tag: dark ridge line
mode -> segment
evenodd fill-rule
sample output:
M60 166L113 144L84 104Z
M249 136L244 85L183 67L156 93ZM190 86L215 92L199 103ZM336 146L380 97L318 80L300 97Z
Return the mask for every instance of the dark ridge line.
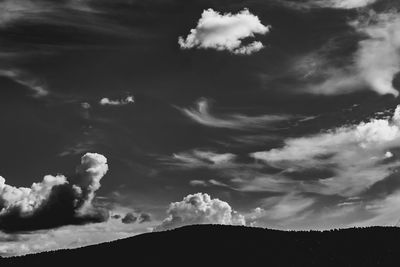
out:
M352 233L378 229L381 230L391 230L400 231L400 227L396 226L374 226L358 227L340 228L336 228L325 230L286 230L265 228L252 226L232 225L210 224L193 224L165 230L148 232L139 234L129 237L88 245L80 247L71 248L67 248L44 251L36 253L31 253L23 255L19 255L7 257L0 256L0 260L5 259L14 259L23 258L29 256L40 255L49 253L66 252L74 251L79 250L85 248L92 248L100 246L104 246L116 243L123 241L132 241L140 237L144 237L155 234L160 233L176 233L177 231L188 230L196 230L196 228L219 228L223 229L232 228L246 230L257 231L266 233L285 234L323 234L341 232L352 232Z
M22 256L0 258L0 266L53 266L57 264L74 264L80 266L84 263L90 266L103 265L109 265L117 263L129 263L126 265L155 266L238 266L244 267L251 266L335 266L400 266L400 248L397 244L400 239L400 228L392 226L357 227L322 231L285 231L276 229L242 226L220 225L191 225L169 230L150 232L113 241L96 244L79 248L55 250Z

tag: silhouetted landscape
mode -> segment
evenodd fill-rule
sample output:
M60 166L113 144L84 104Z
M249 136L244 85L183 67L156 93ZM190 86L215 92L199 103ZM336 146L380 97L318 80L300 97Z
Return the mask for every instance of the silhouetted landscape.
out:
M0 260L0 266L12 265L17 266L56 266L60 264L68 266L87 264L91 266L114 266L122 264L124 266L196 266L200 265L215 266L362 266L398 265L400 249L397 243L400 238L400 229L396 227L378 227L336 230L321 232L290 232L237 226L199 225L197 226L188 226L173 230L162 232L147 233L130 238L77 249L55 251L11 258L4 258Z

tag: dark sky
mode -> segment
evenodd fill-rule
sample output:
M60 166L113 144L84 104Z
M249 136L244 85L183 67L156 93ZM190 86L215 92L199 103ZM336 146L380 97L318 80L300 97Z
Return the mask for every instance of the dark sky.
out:
M400 70L400 6L396 1L382 0L251 0L244 1L208 0L89 0L61 1L1 0L0 5L0 163L0 174L11 188L28 187L41 181L45 175L63 174L68 177L81 174L74 169L86 152L98 153L107 157L108 169L91 204L106 206L111 214L133 213L152 227L175 225L177 215L181 223L233 223L209 217L194 218L194 213L176 214L167 211L169 204L181 200L187 195L200 192L212 196L201 200L211 204L216 199L227 202L222 211L241 214L248 225L285 229L317 229L371 225L395 225L400 217L400 185L397 172L400 165L400 109L396 110L400 81L397 74ZM0 254L17 254L40 250L32 248L29 239L52 241L47 231L24 234L0 248ZM87 236L79 245L106 240L90 224L76 227ZM75 245L74 240L66 239L63 228L54 234L56 244L44 248ZM7 215L9 195L0 191L0 218ZM121 232L118 226L108 224L109 233ZM135 221L134 233L146 231L143 227L136 231L140 220ZM23 244L30 248L26 251L20 249ZM129 235L134 232L123 225ZM202 209L186 199L196 209ZM41 190L37 195L47 197ZM166 222L163 218L173 216Z

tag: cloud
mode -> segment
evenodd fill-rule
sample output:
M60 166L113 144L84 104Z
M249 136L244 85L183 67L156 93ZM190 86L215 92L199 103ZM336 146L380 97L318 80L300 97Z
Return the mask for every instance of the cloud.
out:
M208 186L208 185L207 181L199 180L192 180L188 183L192 186L200 186L204 187Z
M333 0L329 1L324 1L328 3L327 5L334 8L350 9L359 8L365 7L372 4L376 2L378 0Z
M208 194L200 193L186 196L182 201L171 203L167 212L168 216L160 225L155 228L155 230L165 230L180 227L185 225L202 224L212 224L235 225L245 225L245 220L243 216L234 211L228 203L215 198L213 200Z
M5 0L0 3L0 26L6 26L15 21L28 18L35 15L48 11L50 9L50 5L46 5L44 1L17 0Z
M298 1L294 0L294 1L277 0L276 2L285 6L297 9L305 9L322 8L345 9L350 9L363 8L373 4L379 0L314 0Z
M267 203L266 208L260 210L256 210L256 213L258 213L258 216L268 217L269 219L276 220L281 220L290 218L297 215L301 212L305 210L315 203L315 200L311 198L307 198L294 194L289 194L279 198L273 199L274 204ZM271 199L268 201L271 202Z
M397 97L399 93L393 86L393 81L394 77L400 70L400 19L398 13L391 13L373 14L372 17L365 22L354 22L353 25L358 32L365 34L367 38L359 43L359 49L356 55L356 66L361 76L364 80L372 89L381 94L392 94Z
M113 215L112 214L111 218L116 219L120 219L121 217L121 215L117 214Z
M149 222L153 219L151 219L151 215L147 213L141 213L138 218L138 222L141 223Z
M362 122L356 125L344 126L310 136L286 139L283 147L252 153L251 156L262 163L282 171L273 175L256 175L251 182L238 180L239 183L243 182L245 190L254 190L289 191L293 190L330 195L354 196L365 190L377 182L382 180L392 173L393 169L400 166L397 159L384 162L390 150L398 147L400 140L400 105L395 110L393 117L389 119L373 119L368 122ZM300 181L296 177L303 177Z
M367 14L361 15L355 20L348 23L354 30L354 34L358 34L352 38L362 38L358 43L358 47L346 64L335 62L335 60L330 59L338 47L342 47L342 45L332 45L333 41L330 41L319 50L306 55L302 57L293 64L293 68L296 74L300 74L300 80L307 83L304 89L308 93L331 95L349 93L362 90L372 90L381 95L391 94L397 97L399 94L398 90L394 88L393 81L396 75L400 70L400 24L399 13L396 11L388 11L381 14L372 10Z
M201 180L192 180L188 183L192 186L199 186L204 187L215 186L224 187L228 187L230 186L222 182L218 181L214 179L211 179L207 181Z
M18 231L52 228L68 224L81 224L93 222L101 222L107 220L109 215L107 211L92 204L95 194L100 187L100 181L108 170L107 160L104 156L94 153L87 153L81 159L81 164L77 167L76 174L69 178L62 175L53 176L49 175L45 176L42 182L32 184L30 188L21 187L19 188L7 185L4 178L0 177L0 230L11 232Z
M373 217L366 220L363 220L354 224L355 225L364 227L371 226L379 225L384 226L400 226L400 192L398 190L392 194L386 196L382 198L366 203L365 208L368 212L373 214Z
M6 77L23 86L33 91L35 97L41 97L46 96L50 93L49 92L45 85L40 81L39 80L32 77L28 74L22 71L13 69L15 70L0 70L0 76L5 77Z
M55 23L60 23L60 16L57 17L58 21L53 19L49 15L57 13L58 14L67 14L63 12L69 8L69 12L73 11L90 12L98 12L92 8L89 3L91 1L81 0L70 0L58 1L58 3L52 3L52 1L40 0L3 0L0 4L0 27L6 27L14 23L22 21L38 21L42 22L51 21Z
M127 96L126 98L117 100L111 100L108 98L102 98L99 103L104 106L106 105L115 106L121 106L134 103L135 102L133 96Z
M132 213L128 212L130 213L128 213L123 217L121 221L123 222L121 223L129 224L134 223L136 222L138 218Z
M72 180L73 183L80 188L82 198L80 200L81 203L77 202L80 208L78 211L82 211L86 212L86 210L91 208L91 205L95 195L95 192L101 187L100 181L105 175L107 173L108 169L107 159L102 155L95 153L86 153L81 159L81 163L76 169L77 174Z
M225 167L231 164L236 157L234 154L228 153L221 154L210 151L205 151L196 149L189 152L177 153L173 154L172 159L169 158L167 159L168 163L174 166L178 166L184 168L202 168L200 167L218 168Z
M251 129L264 128L269 126L273 123L275 123L287 120L292 117L288 115L274 115L266 114L268 115L250 116L242 114L226 114L218 116L211 114L210 109L210 104L208 99L202 99L197 102L197 107L195 108L185 109L187 108L180 109L183 113L194 121L200 124L208 127L221 128L235 129L240 130L247 130Z
M70 249L112 241L133 236L151 231L150 227L159 223L159 222L136 224L125 224L118 220L109 220L105 222L82 225L69 225L47 230L28 232L23 232L15 234L0 234L0 240L7 240L7 242L0 242L0 256L5 257L29 254L60 249Z
M204 49L227 50L234 54L249 55L262 49L264 46L261 42L255 41L247 45L243 44L241 40L252 37L258 34L264 35L270 31L270 26L264 26L260 21L258 17L250 13L249 10L245 9L236 14L227 13L221 14L212 9L208 9L203 11L202 15L197 24L196 28L191 30L189 35L185 38L179 37L178 43L182 49L200 48Z
M369 198L353 197L334 201L330 203L322 201L317 197L306 197L290 193L286 195L278 197L272 197L264 200L262 208L258 207L247 214L245 214L246 220L250 225L281 229L314 230L325 230L339 228L381 226L399 226L400 222L400 192L397 190L390 194L385 195L378 198Z

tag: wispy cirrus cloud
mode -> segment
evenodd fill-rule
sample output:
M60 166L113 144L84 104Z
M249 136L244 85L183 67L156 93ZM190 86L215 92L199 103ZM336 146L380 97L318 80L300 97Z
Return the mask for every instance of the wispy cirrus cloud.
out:
M315 203L315 199L298 195L291 193L281 196L271 197L262 201L262 207L258 207L245 216L253 221L262 218L265 220L276 221L284 220L292 218L298 215L306 210Z
M188 152L175 153L170 157L166 158L166 163L169 165L185 168L191 168L189 169L205 167L210 168L218 168L225 167L233 162L237 155L230 153L217 153L212 151L208 151L196 149Z
M221 128L235 129L240 130L245 130L261 128L266 128L270 126L275 123L289 120L294 116L286 115L273 115L269 114L263 115L253 116L242 114L227 114L215 115L211 113L210 106L210 101L206 99L200 99L196 104L196 108L179 108L185 115L194 121L200 124L208 127Z
M310 9L321 8L344 9L346 10L351 9L364 8L377 2L379 0L308 0L304 1L288 0L282 0L284 1L279 0L278 3L292 8L299 9L306 9L306 10Z
M383 180L392 174L400 165L397 153L398 143L400 139L400 107L398 107L391 118L385 119L372 119L368 122L342 126L311 135L284 139L282 146L248 154L255 161L244 160L243 155L239 156L230 152L218 153L212 151L195 149L191 151L176 153L164 160L167 165L188 169L208 169L216 172L215 180L236 191L253 192L271 192L282 193L297 192L314 193L328 196L337 195L345 197L352 197L357 196L378 182ZM191 185L213 186L207 181L195 181Z
M38 79L33 77L27 73L23 71L14 69L10 70L0 70L0 76L5 77L6 77L19 84L27 88L33 92L33 96L37 97L41 97L46 96L50 93L46 86L43 82Z
M361 33L365 34L367 38L359 43L359 49L356 55L356 66L362 78L372 89L381 94L392 94L397 97L400 93L393 87L393 80L395 76L400 70L400 21L398 12L377 14L372 13L366 21L357 21L353 23L354 28Z
M272 167L285 170L278 175L253 180L259 186L264 183L266 188L284 184L289 188L297 188L304 192L314 192L322 194L337 194L345 196L355 196L377 182L385 178L393 172L394 168L400 167L397 157L386 161L388 152L397 147L400 140L400 123L399 118L400 107L398 107L391 119L374 119L366 123L362 122L358 125L344 126L326 132L304 137L287 139L283 147L252 153L254 158ZM306 176L312 169L331 170L332 172L322 172L317 175L319 179L308 181L304 180L300 182L293 180L293 175L299 172Z
M307 83L303 90L307 92L317 94L331 95L344 94L362 90L371 90L381 95L390 94L396 97L400 94L393 84L395 76L400 70L399 50L400 46L400 38L398 33L400 28L400 21L396 10L383 11L378 13L371 9L370 13L361 15L356 19L350 21L349 25L354 31L353 35L357 35L362 36L354 53L350 56L346 64L336 65L322 53L314 52L303 57L294 65L294 69L300 73L300 80Z

